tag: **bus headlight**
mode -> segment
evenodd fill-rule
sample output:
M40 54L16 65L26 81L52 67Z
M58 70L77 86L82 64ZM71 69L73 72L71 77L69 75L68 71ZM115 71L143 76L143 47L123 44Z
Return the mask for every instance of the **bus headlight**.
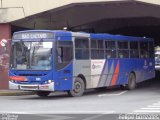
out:
M53 82L53 80L48 80L48 82L49 84Z
M45 84L49 84L55 82L52 80L49 80L45 81Z

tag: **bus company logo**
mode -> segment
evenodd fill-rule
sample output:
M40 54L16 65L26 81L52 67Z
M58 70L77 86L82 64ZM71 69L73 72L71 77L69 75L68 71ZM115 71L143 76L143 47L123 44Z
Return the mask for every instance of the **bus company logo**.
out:
M147 61L145 60L144 62L144 66L147 66Z
M93 64L92 67L92 69L96 69L101 68L101 65L97 65Z
M148 68L147 61L145 59L143 68L146 69Z
M36 78L36 81L41 81L41 78Z
M92 68L93 69L95 69L95 65L93 63Z

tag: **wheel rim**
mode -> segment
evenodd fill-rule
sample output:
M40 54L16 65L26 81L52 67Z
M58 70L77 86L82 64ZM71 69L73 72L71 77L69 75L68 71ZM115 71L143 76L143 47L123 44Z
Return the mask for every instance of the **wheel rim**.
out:
M82 86L80 82L76 82L75 85L74 92L76 93L80 93L82 89Z

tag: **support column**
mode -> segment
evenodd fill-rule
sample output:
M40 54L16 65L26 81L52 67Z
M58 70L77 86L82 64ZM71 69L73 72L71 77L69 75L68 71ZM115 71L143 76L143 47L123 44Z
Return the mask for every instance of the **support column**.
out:
M9 64L9 60L10 54L9 56L10 51L11 35L11 25L8 23L2 24L4 23L0 23L0 89L8 89L8 72Z

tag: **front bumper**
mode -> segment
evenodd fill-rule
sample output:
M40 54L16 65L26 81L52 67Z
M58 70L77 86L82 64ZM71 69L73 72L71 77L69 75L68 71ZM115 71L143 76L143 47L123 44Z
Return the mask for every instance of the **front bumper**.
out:
M10 81L9 82L9 89L18 90L34 91L54 91L54 82L53 82L49 84L42 84L44 85L36 84L17 84Z

